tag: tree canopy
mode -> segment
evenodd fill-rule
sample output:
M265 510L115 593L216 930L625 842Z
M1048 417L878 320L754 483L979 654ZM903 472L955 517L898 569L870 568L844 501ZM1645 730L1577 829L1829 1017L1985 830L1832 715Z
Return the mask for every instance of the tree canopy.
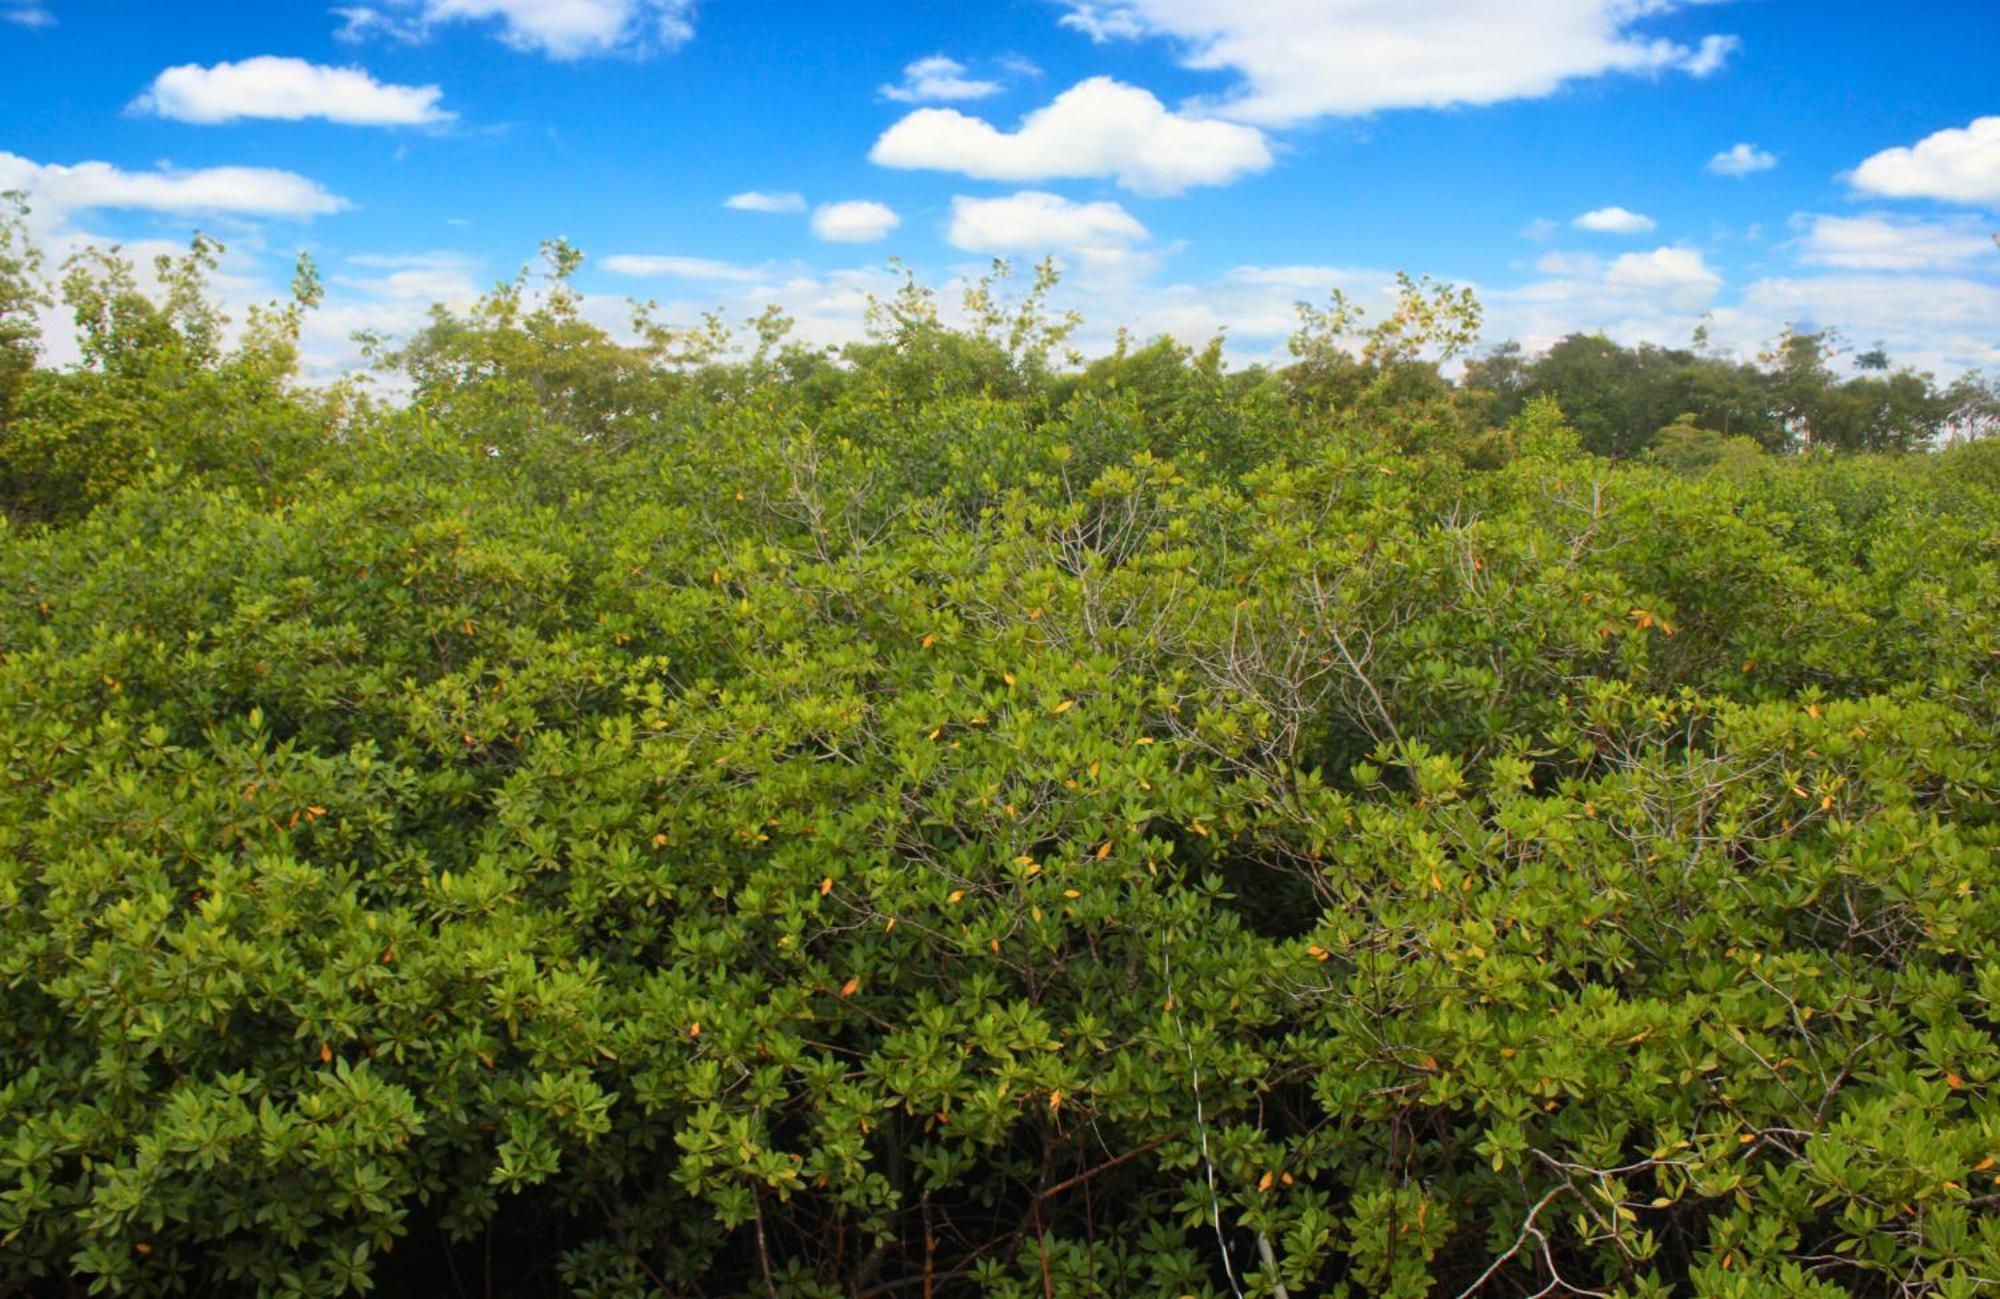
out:
M232 335L201 288L212 245L160 265L155 295L113 254L73 262L62 285L85 342L80 366L37 369L20 314L40 280L19 245L0 244L0 499L0 1292L68 1294L1717 1296L1982 1295L2000 1278L2000 816L2000 443L1906 453L1991 415L1991 391L1878 368L1834 380L1823 336L1788 337L1761 366L1574 337L1534 360L1502 350L1445 377L1478 322L1469 298L1415 281L1385 323L1308 307L1290 366L1240 370L1166 339L1072 360L1072 323L996 271L952 329L917 282L876 307L869 341L832 352L789 341L783 315L668 328L646 310L623 343L585 320L570 284L576 250L371 354L408 400L298 382L295 341L316 277Z

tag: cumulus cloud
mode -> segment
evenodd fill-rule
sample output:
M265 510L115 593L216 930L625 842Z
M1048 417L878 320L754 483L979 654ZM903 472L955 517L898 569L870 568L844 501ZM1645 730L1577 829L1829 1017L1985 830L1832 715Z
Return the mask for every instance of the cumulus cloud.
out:
M409 86L380 83L362 68L315 65L299 58L262 56L205 67L193 63L168 68L131 104L132 111L198 124L222 124L250 118L293 120L316 118L351 125L421 125L448 122L456 116L437 105L443 91L435 85Z
M344 21L336 36L349 41L380 36L413 44L427 39L434 26L455 21L498 22L500 39L513 48L563 60L615 53L635 54L677 47L693 36L694 0L385 0L381 6L351 6L334 10Z
M1918 271L1954 268L1995 256L1989 226L1980 218L1964 217L1930 220L1872 212L1855 218L1803 213L1793 223L1802 232L1796 244L1801 262L1849 269Z
M1154 259L1135 248L1151 238L1146 227L1115 201L1077 202L1046 192L1024 191L1000 198L954 197L945 239L955 248L978 253L1072 254L1088 272L1150 269Z
M51 27L56 25L57 20L51 11L37 0L11 0L7 3L0 4L0 21L32 29Z
M1728 149L1717 153L1706 163L1706 170L1714 174L1738 178L1775 168L1779 162L1774 155L1748 142L1739 142Z
M1220 185L1271 166L1272 154L1263 133L1252 127L1171 112L1151 93L1106 77L1093 77L1065 91L1050 104L1027 115L1012 133L952 109L919 109L892 125L878 140L868 156L879 165L898 168L944 170L990 180L1025 181L1111 177L1125 189L1148 195L1172 195L1197 185Z
M601 265L612 273L636 277L664 277L695 281L753 283L770 279L769 271L764 268L740 265L720 260L692 256L639 254L614 254L603 259Z
M33 207L56 214L98 209L137 209L171 213L207 213L304 218L336 212L350 206L347 201L298 173L263 167L224 166L187 170L162 167L147 171L128 171L101 161L87 161L71 165L37 163L12 153L0 152L0 190L25 190Z
M882 86L881 93L888 99L909 103L922 103L980 99L1000 92L1002 85L994 80L968 78L965 64L943 55L934 55L907 64L901 82Z
M1654 230L1657 224L1652 218L1615 205L1589 211L1578 216L1570 223L1577 229L1600 233L1621 234L1639 234Z
M1662 246L1650 252L1624 254L1613 260L1603 276L1607 288L1662 294L1678 302L1704 301L1713 296L1723 283L1721 277L1707 266L1699 250Z
M811 224L813 234L823 241L849 243L873 242L884 238L901 224L900 217L889 207L879 202L867 200L849 200L819 205L812 213Z
M1975 118L1967 127L1942 129L1911 146L1886 149L1864 160L1849 177L1852 187L1863 193L1898 198L1927 198L1967 204L2000 203L2000 115Z
M1686 6L1687 0L1551 0L1522 5L1495 4L1488 0L1404 0L1392 5L1375 0L1067 0L1063 24L1099 41L1147 36L1165 38L1178 46L1185 66L1206 71L1232 71L1242 80L1239 89L1213 105L1215 112L1236 120L1272 126L1393 109L1480 105L1547 96L1570 82L1612 74L1654 74L1671 70L1704 77L1721 69L1739 42L1729 35L1707 35L1691 46L1644 32L1645 21Z
M805 211L806 203L804 197L797 192L778 192L746 191L732 195L723 201L723 207L734 210L778 214Z

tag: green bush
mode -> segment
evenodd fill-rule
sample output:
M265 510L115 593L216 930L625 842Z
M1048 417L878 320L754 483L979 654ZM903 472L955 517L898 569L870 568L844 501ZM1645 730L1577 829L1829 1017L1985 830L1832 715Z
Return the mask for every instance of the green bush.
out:
M906 299L894 329L845 356L724 361L617 347L560 310L448 319L400 354L419 380L410 409L330 408L277 376L239 406L289 435L266 469L177 450L0 536L0 1289L34 1293L1032 1295L1978 1295L2000 1274L1999 962L1999 505L1985 448L1905 459L1764 457L1701 475L1591 457L1547 402L1492 430L1400 350L1370 378L1313 351L1306 375L1228 377L1206 356L1152 347L1064 375L1000 328L951 340ZM50 376L82 421L152 439L91 372Z

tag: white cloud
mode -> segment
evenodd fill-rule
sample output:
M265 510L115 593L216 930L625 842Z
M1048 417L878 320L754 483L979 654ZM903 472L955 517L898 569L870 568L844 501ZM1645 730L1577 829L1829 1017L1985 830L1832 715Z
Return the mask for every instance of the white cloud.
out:
M0 6L0 21L32 29L45 28L55 26L57 21L52 12L37 0L12 0Z
M1110 201L1078 203L1049 192L1025 191L1001 198L954 197L945 239L954 247L975 253L1073 254L1087 272L1151 270L1155 259L1135 248L1151 239L1146 227L1120 205Z
M1719 35L1711 34L1703 37L1692 55L1679 65L1680 69L1698 79L1708 77L1722 70L1731 56L1741 50L1741 39L1733 35Z
M1003 88L998 81L968 78L966 65L943 55L935 55L917 60L907 65L901 82L882 86L881 93L888 99L909 103L919 103L979 99L998 93Z
M1967 127L1939 130L1912 146L1886 149L1863 161L1848 178L1855 190L1884 197L1937 199L1962 203L2000 203L2000 115L1975 118Z
M1117 5L1102 5L1084 0L1069 0L1070 12L1059 19L1059 25L1084 33L1093 43L1102 44L1114 39L1135 39L1146 34L1145 24L1136 12Z
M1734 37L1706 35L1693 47L1640 31L1644 21L1683 7L1689 0L1542 0L1504 5L1487 0L1312 0L1064 0L1070 12L1061 21L1097 41L1155 35L1177 43L1186 67L1237 73L1242 87L1215 105L1215 112L1237 120L1279 127L1325 116L1359 115L1387 109L1480 105L1547 96L1572 81L1618 73L1649 74L1675 70L1702 77L1718 70L1738 45Z
M851 243L873 242L883 238L900 225L900 218L892 209L881 203L867 200L849 200L819 205L812 213L811 224L813 234L823 241Z
M1996 256L1989 228L1983 220L1973 217L1956 217L1933 221L1882 213L1872 213L1850 218L1815 214L1801 215L1793 224L1803 232L1798 242L1800 260L1806 264L1865 270L1931 270L1952 268Z
M1602 259L1592 254L1551 251L1535 261L1535 269L1544 274L1562 276L1595 275L1603 269Z
M1519 233L1522 237L1538 243L1546 242L1553 237L1560 228L1560 222L1547 218L1534 218L1524 224Z
M1747 142L1739 142L1728 149L1714 155L1706 165L1706 170L1715 174L1738 178L1775 168L1779 162L1773 154Z
M677 47L691 37L694 0L383 0L383 6L353 6L334 10L345 22L336 35L349 41L378 36L413 43L427 39L432 26L453 21L498 21L500 38L511 47L563 60L615 53L640 53Z
M166 69L132 105L131 110L198 124L221 124L249 118L292 120L315 118L352 125L416 125L449 122L456 115L437 106L443 92L436 85L408 86L379 83L363 68L314 65L299 58L262 56L206 67L191 63Z
M429 252L412 254L361 254L344 259L349 266L383 273L367 275L344 274L333 277L331 283L400 304L429 305L433 303L462 304L478 297L482 288L476 276L479 263L471 257L456 252Z
M1652 218L1615 205L1586 212L1573 219L1571 225L1578 229L1599 233L1622 234L1640 234L1654 230L1657 224Z
M612 273L637 277L666 277L698 281L755 283L769 280L771 276L766 268L743 266L715 259L688 256L641 254L614 254L603 259L601 265Z
M732 195L723 201L723 206L728 209L764 213L793 213L805 210L806 204L803 196L795 192L775 192L747 191Z
M1964 277L1879 274L1845 274L1793 278L1777 277L1757 281L1744 289L1735 313L1757 322L1755 334L1769 339L1786 323L1838 327L1848 336L1883 340L1894 359L1945 375L1968 368L2000 366L2000 346L1993 337L1992 322L2000 317L2000 285Z
M17 188L27 192L31 205L55 214L95 209L138 209L172 213L223 213L251 216L308 217L340 211L350 206L347 201L298 173L263 167L223 166L191 170L163 168L142 172L127 171L98 160L69 165L36 163L11 153L0 152L0 191Z
M1609 289L1659 293L1679 303L1706 301L1722 286L1721 277L1707 266L1699 251L1685 248L1662 247L1646 253L1627 253L1616 258L1605 272L1604 283Z
M1112 177L1124 188L1146 195L1172 195L1196 185L1220 185L1269 167L1273 158L1263 134L1255 128L1171 112L1151 93L1106 77L1093 77L1070 88L1045 107L1028 114L1011 134L952 109L919 109L890 126L871 149L870 160L888 167L953 171L983 179L1010 181Z

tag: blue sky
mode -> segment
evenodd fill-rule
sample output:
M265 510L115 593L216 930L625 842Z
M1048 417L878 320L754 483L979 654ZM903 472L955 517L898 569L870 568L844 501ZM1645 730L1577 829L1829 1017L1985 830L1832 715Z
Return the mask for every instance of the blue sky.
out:
M1117 324L1199 340L1221 328L1246 360L1280 351L1294 302L1339 286L1374 304L1397 268L1473 284L1488 307L1489 336L1543 345L1575 328L1681 345L1704 318L1718 343L1749 354L1789 323L1830 326L1931 369L2000 365L2000 166L2000 6L1981 0L1682 3L1677 0L843 0L376 0L369 5L0 0L0 186L28 190L38 233L58 255L90 240L122 240L145 252L204 228L231 245L220 290L236 302L273 294L299 248L313 252L333 290L309 341L314 368L329 373L352 359L351 328L411 329L430 297L464 300L563 234L592 256L581 278L595 316L617 323L626 297L659 298L668 315L784 303L814 340L853 336L866 293L889 287L891 255L947 288L994 256L1057 255L1097 343Z

